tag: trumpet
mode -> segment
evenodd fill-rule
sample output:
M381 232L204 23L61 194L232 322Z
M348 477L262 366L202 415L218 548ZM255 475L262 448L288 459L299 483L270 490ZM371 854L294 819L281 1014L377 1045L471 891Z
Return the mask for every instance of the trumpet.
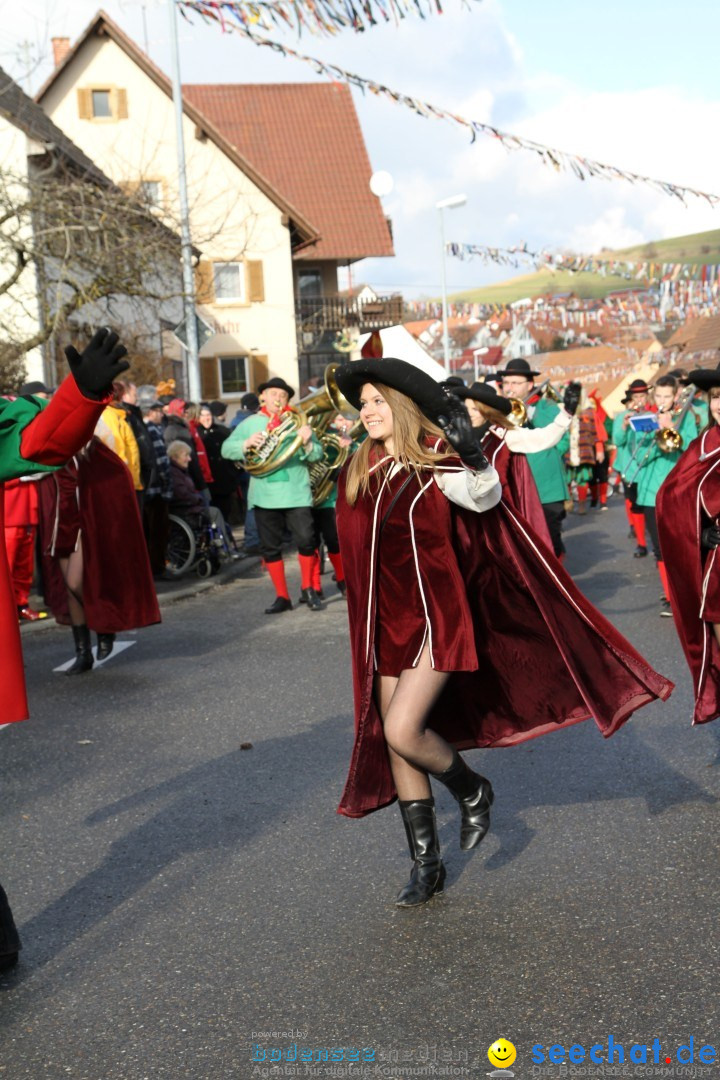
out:
M655 433L654 438L660 450L665 453L677 452L684 448L684 441L679 431L691 407L695 389L691 387L685 391L685 399L678 416L670 428L659 428Z

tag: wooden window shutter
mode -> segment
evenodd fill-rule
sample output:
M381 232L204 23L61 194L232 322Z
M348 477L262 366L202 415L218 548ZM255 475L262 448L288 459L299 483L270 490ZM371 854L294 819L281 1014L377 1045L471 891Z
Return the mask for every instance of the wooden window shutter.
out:
M249 302L262 302L265 300L264 287L263 262L259 260L247 260L246 264L247 272L248 298Z
M205 304L212 304L215 300L213 269L213 263L207 260L204 260L199 262L195 268L195 283L196 299L198 303Z
M250 359L250 375L251 389L256 392L260 383L268 380L268 355L251 354Z
M218 361L216 357L200 357L201 391L203 399L207 401L219 399L220 394L220 386L219 382Z
M77 89L78 112L79 118L88 120L93 118L92 105L92 94L90 89L84 88Z
M126 89L122 88L117 88L114 93L115 99L115 105L113 112L116 120L128 119L127 93Z

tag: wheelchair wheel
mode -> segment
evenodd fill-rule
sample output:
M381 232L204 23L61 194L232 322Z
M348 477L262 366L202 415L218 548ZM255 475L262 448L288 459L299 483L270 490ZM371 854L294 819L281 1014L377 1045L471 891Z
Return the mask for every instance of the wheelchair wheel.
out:
M204 554L198 561L196 567L197 576L202 579L206 579L213 575L213 564L211 558Z
M196 543L193 531L189 525L183 518L170 514L169 519L169 530L166 559L166 572L175 577L180 577L192 566L196 553Z

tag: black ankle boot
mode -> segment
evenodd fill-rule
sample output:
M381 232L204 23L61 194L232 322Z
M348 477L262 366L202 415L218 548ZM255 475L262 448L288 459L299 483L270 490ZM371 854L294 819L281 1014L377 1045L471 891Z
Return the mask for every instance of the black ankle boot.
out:
M426 903L432 896L443 892L446 871L440 856L439 844L433 799L417 801L400 801L399 806L406 832L410 853L414 864L409 883L399 892L395 905L403 907L416 906Z
M103 660L111 654L113 650L116 635L113 633L101 633L97 632L97 657L98 661Z
M489 780L471 770L455 750L453 761L445 772L430 775L445 785L459 804L461 812L461 850L469 850L478 845L487 833L490 823L490 808L494 799L494 793Z
M72 626L72 630L75 644L76 656L75 663L64 673L67 675L73 675L83 673L90 670L93 666L94 660L91 649L91 642L89 628L85 625L79 626Z
M0 972L11 969L18 963L18 951L22 948L7 897L1 885L0 887Z

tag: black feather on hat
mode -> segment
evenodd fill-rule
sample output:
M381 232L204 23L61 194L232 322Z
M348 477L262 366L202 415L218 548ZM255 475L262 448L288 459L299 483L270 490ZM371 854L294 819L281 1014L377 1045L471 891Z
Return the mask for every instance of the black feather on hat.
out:
M435 422L438 415L442 414L447 397L439 383L429 375L413 365L402 360L393 358L372 359L368 358L342 364L335 370L335 377L338 387L351 404L360 411L360 395L363 387L366 383L387 385L403 393L414 401L425 415Z

